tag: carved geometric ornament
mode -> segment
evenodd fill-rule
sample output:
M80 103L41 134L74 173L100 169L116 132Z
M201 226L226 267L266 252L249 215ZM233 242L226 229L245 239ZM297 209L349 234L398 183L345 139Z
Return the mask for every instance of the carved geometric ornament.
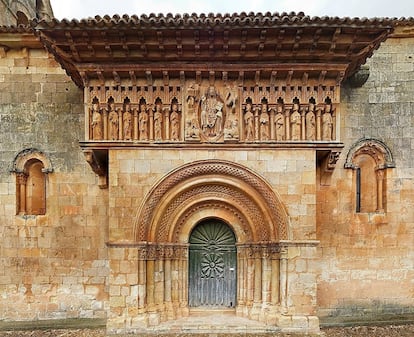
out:
M141 204L134 226L134 236L136 241L163 242L178 241L182 231L189 230L188 223L195 215L193 210L198 208L203 210L202 214L216 214L221 215L226 214L236 221L237 226L242 226L239 230L247 235L246 240L265 241L276 241L288 238L288 216L279 198L270 186L260 177L247 168L232 162L217 160L204 160L187 164L171 172L152 188ZM242 228L244 222L246 227Z
M372 157L375 161L378 169L382 169L391 168L395 167L395 163L391 152L387 145L381 141L377 139L369 138L362 138L353 145L350 149L348 153L344 167L347 168L356 169L357 167L355 160L358 156L362 154L366 154Z

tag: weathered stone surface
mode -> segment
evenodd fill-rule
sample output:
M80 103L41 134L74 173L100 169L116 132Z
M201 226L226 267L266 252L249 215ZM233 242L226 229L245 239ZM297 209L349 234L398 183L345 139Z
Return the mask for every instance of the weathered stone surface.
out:
M358 88L340 87L340 78L326 80L324 70L319 70L307 87L309 74L301 69L299 77L289 72L251 72L244 78L243 69L231 75L225 71L190 70L186 71L124 72L122 81L116 71L103 74L92 69L93 78L83 92L75 86L53 58L42 49L20 48L4 49L0 63L0 234L3 240L0 246L0 304L3 320L35 320L76 318L107 319L108 333L163 334L162 328L186 336L185 324L174 326L179 319L189 317L190 327L200 334L242 334L319 333L319 317L337 324L363 319L399 318L413 313L412 290L413 271L414 171L413 109L414 71L410 57L414 50L414 39L408 36L388 39L369 61L370 77ZM237 245L237 303L231 303L233 319L253 319L252 325L197 323L188 301L189 255L188 241L195 225L211 217L225 222L235 234ZM376 211L356 211L357 167L345 166L347 154L361 138L382 141L393 155L395 165L384 165L381 154L365 149L375 162L373 172L376 198L383 198ZM16 170L19 153L29 150L51 163L46 170L46 211L44 215L25 214L19 206L25 202L25 167ZM282 96L290 101L281 109L286 127L279 135L273 127ZM99 178L89 169L79 145L80 141L88 159ZM191 98L199 102L194 112ZM238 88L234 91L225 86L230 83Z

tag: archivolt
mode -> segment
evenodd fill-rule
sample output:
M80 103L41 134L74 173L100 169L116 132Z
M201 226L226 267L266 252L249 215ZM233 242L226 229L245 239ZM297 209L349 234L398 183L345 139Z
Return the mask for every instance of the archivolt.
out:
M42 172L47 173L53 172L53 168L50 160L46 154L39 150L34 148L30 148L20 151L16 156L12 164L10 171L17 173L25 173L27 163L33 160L39 160L43 165Z
M183 166L167 174L160 182L155 185L144 200L138 213L138 217L134 227L134 233L136 241L165 242L175 242L183 240L183 232L189 233L188 221L203 220L198 217L217 217L227 221L234 229L239 242L254 241L275 241L287 239L287 224L288 218L285 210L278 197L268 184L259 176L243 166L231 162L216 160L194 162Z

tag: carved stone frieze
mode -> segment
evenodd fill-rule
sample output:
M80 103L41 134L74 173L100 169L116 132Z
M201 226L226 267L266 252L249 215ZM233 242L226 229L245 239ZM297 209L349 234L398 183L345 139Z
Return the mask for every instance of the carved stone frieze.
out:
M187 245L178 244L160 243L140 243L136 245L138 252L138 260L179 260L187 257L188 253L188 249Z
M147 86L92 86L86 89L87 120L88 124L86 138L91 141L150 143L187 142L194 143L256 143L299 142L328 142L337 141L336 122L339 86L314 86L288 85L284 83L269 84L264 81L253 85L245 85L238 81L214 81L204 82L196 76L196 81L186 80L178 84L172 80L163 84L150 82Z

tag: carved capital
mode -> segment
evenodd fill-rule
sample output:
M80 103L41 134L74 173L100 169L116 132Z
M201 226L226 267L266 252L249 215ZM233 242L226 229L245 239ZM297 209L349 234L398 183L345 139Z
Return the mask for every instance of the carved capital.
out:
M20 185L26 185L28 176L26 176L28 175L22 172L16 174L17 183Z

